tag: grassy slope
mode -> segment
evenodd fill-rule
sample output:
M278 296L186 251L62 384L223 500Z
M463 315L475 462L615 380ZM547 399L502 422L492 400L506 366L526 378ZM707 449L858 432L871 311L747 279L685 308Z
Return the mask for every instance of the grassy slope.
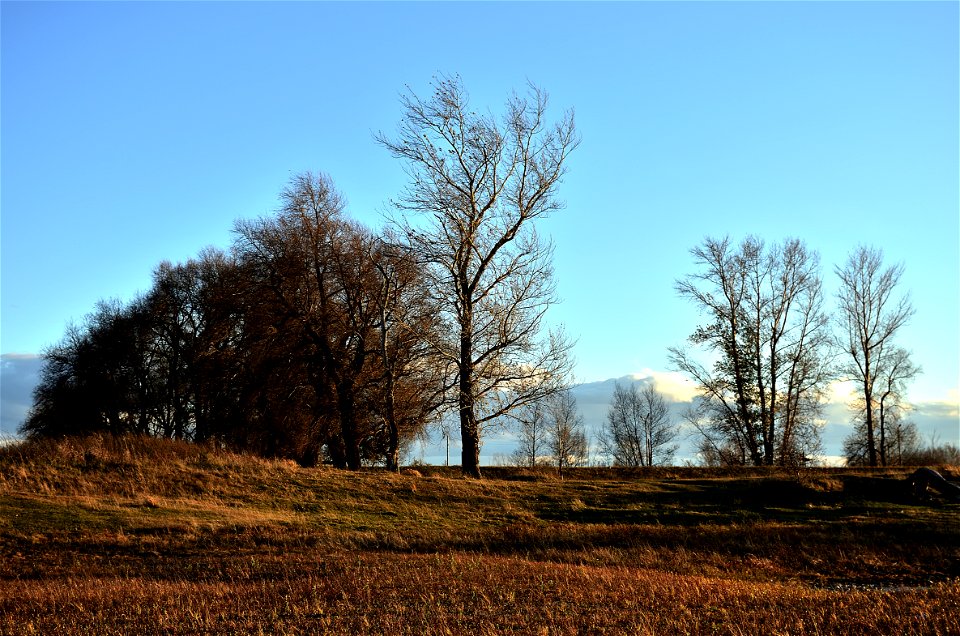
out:
M674 469L631 473L587 469L560 483L545 472L491 470L484 481L463 480L440 468L423 475L313 470L170 442L94 438L0 449L0 629L5 633L93 633L338 632L454 633L469 628L478 633L555 631L559 633L598 632L846 633L852 630L939 633L960 633L960 509L954 505L913 505L905 493L902 470L878 473L829 470L805 473Z

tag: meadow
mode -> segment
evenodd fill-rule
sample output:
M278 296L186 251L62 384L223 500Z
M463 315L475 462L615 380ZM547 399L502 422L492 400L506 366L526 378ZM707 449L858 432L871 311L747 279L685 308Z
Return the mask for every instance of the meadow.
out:
M848 634L853 633L960 634L960 506L939 501L914 502L904 481L911 469L728 470L699 468L664 468L645 470L577 469L561 482L550 470L487 468L483 480L463 479L455 468L423 467L397 474L374 469L349 472L263 459L178 442L132 438L92 437L0 447L0 634L463 634ZM956 479L957 468L936 467Z

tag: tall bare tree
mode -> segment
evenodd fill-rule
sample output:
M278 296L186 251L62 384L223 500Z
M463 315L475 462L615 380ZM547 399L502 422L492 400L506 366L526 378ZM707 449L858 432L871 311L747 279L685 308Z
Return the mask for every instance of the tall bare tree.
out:
M455 365L462 446L462 469L465 475L480 477L479 454L483 427L524 404L537 400L561 387L569 372L569 342L561 333L542 338L544 312L556 301L552 273L552 246L537 235L533 222L563 207L556 196L570 152L579 144L571 111L553 126L546 121L547 96L532 85L528 97L511 96L501 119L473 111L459 77L439 77L434 83L432 97L423 100L411 91L401 98L404 113L395 138L380 134L376 139L397 158L403 159L412 180L396 204L401 213L412 212L416 218L396 220L400 230L429 272L431 287L452 337L436 342L438 349Z
M864 420L868 461L870 466L878 466L877 422L878 398L888 388L878 384L885 368L896 377L895 385L917 373L912 370L908 376L901 374L910 366L901 366L902 372L893 371L897 366L896 359L903 356L893 344L893 338L915 312L907 295L898 296L897 291L904 269L902 264L884 267L881 249L860 246L850 254L845 264L835 270L841 282L838 294L840 332L838 336L838 345L846 353L846 361L840 370L845 377L856 382L864 404Z
M677 282L677 293L691 300L709 319L689 337L692 344L710 349L717 358L711 369L704 366L684 348L670 348L673 366L692 377L699 384L703 400L691 420L706 436L723 457L733 457L730 449L741 448L744 462L759 465L793 462L803 457L805 450L818 447L819 431L815 424L822 392L830 376L825 351L828 343L827 320L822 308L822 292L818 255L794 238L769 248L757 238L749 237L736 246L727 238L720 240L709 238L691 251L701 271Z
M607 421L600 438L601 446L605 455L611 458L615 466L642 467L665 463L671 460L678 447L672 443L680 431L672 420L665 400L652 383L645 384L641 389L636 384L622 385L616 382L612 401L607 416Z

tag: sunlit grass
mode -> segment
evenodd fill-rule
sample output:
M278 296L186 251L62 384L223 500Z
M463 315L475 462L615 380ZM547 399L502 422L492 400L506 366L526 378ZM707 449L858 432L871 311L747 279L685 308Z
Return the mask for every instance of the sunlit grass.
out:
M21 633L159 633L256 632L279 633L542 633L718 633L741 634L776 633L957 633L960 585L941 583L925 589L879 590L872 589L824 590L791 583L761 583L666 573L638 568L544 563L508 557L461 554L415 555L365 554L354 555L244 557L215 570L208 564L175 575L164 572L119 578L85 576L19 581L16 597L4 593L0 606L4 629Z
M684 469L628 473L586 470L561 482L545 472L493 470L485 481L465 480L444 469L425 469L422 476L371 471L352 473L295 466L167 441L92 439L0 448L0 632L13 634L166 633L660 633L960 633L960 511L956 505L914 505L901 489L905 471L855 472L700 471Z

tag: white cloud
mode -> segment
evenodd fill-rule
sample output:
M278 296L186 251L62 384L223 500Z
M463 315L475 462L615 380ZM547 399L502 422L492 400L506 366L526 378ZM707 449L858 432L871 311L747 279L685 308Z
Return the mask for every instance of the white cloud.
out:
M948 399L947 400L920 402L913 404L913 412L944 418L960 418L960 404L955 400L952 401Z
M677 402L691 402L698 392L696 384L681 373L672 371L657 371L647 368L628 377L636 381L652 381L656 389L672 401Z
M846 466L847 462L845 457L838 455L822 455L814 457L816 463L828 467L842 467Z

